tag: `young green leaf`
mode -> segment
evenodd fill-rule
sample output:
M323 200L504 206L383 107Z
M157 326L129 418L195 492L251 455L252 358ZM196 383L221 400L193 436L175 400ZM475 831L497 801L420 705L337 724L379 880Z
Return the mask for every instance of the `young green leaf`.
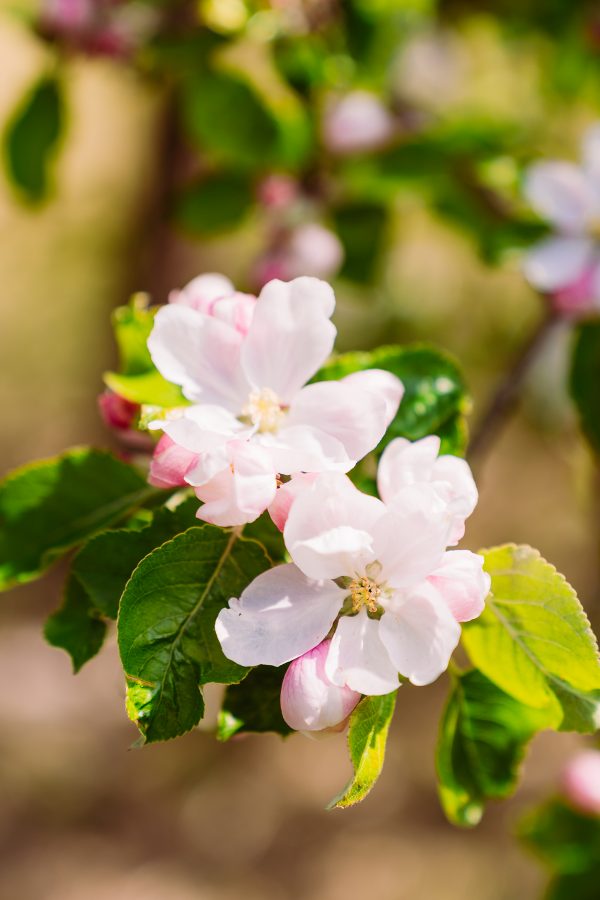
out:
M482 615L463 627L463 643L474 665L503 690L524 704L553 710L554 726L564 730L594 732L600 723L600 666L597 643L576 593L561 575L534 550L528 546L505 545L480 552L486 561L484 567L492 579L491 592Z
M50 178L50 169L64 125L64 112L59 81L51 76L43 76L20 104L9 124L5 135L4 152L8 173L15 186L29 203L39 203L45 199L48 193Z
M527 814L519 824L518 835L522 842L557 873L570 874L600 869L600 818L584 814L573 809L560 799L552 799L539 808ZM572 897L579 899L578 893Z
M436 754L436 763L441 804L448 819L454 824L469 827L480 823L487 800L508 797L515 788L527 744L536 732L552 724L552 716L545 711L526 706L501 690L477 670L472 670L464 674L453 677L451 693L441 721Z
M381 696L365 697L351 714L348 735L348 742L354 775L350 782L338 796L331 801L328 808L345 808L356 804L364 799L370 791L379 777L383 766L388 732L395 706L397 691Z
M570 390L579 414L582 429L596 454L600 454L600 394L597 387L600 382L600 321L591 320L578 325L573 352L570 379Z
M178 406L189 405L182 392L180 387L169 382L157 371L153 371L132 375L122 375L118 373L106 372L103 377L106 386L116 393L133 403L152 406L168 408Z
M60 456L31 464L11 473L0 486L0 590L35 579L59 557L94 534L119 521L130 511L157 493L135 469L106 452L87 448L75 448Z
M373 279L385 240L389 217L386 205L365 201L348 203L338 207L334 211L335 228L344 248L344 262L340 275L359 283L368 284Z
M198 500L192 496L173 509L162 507L155 512L152 521L145 527L139 530L123 529L105 531L90 540L78 553L73 562L72 571L85 588L93 605L106 617L116 619L120 598L127 582L139 562L154 549L197 523L196 514L199 507Z
M222 741L229 740L235 733L258 732L275 732L284 736L292 731L283 718L280 705L280 697L282 682L287 666L280 667L260 666L252 670L243 681L227 688L218 721L217 738Z
M63 649L71 656L74 672L77 673L85 663L96 655L102 646L106 633L106 624L92 604L86 591L77 578L71 575L67 582L64 599L60 608L47 619L43 633L48 643L55 647Z
M232 596L238 596L255 577L269 567L269 559L259 544L211 525L192 528L160 546L141 561L130 578L121 599L118 622L119 647L128 687L128 712L148 742L173 738L188 731L198 723L203 714L204 706L200 686L208 682L229 683L239 682L249 670L228 660L222 652L214 627L216 617Z
M111 319L119 352L119 363L122 374L127 375L137 375L152 371L154 367L147 345L147 341L154 324L154 316L158 307L149 307L147 295L141 294L135 294L128 304L117 308L113 311Z

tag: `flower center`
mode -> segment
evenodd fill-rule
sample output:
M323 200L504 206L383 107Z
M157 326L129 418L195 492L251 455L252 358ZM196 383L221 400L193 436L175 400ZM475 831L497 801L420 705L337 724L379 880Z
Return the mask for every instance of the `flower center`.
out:
M352 605L352 610L354 613L359 612L362 607L366 606L368 612L377 613L380 608L379 599L382 593L381 587L372 579L366 576L357 578L350 583L349 587Z
M247 402L241 412L241 417L256 427L259 432L277 432L285 417L285 410L274 391L269 388L264 388L259 391L253 391L250 395Z

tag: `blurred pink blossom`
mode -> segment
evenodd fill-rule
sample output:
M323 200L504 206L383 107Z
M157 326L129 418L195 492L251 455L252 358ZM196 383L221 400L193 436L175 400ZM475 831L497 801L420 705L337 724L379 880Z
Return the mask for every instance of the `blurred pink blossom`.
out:
M565 797L574 807L585 813L600 817L600 750L586 750L573 757L565 767L562 777L562 786Z

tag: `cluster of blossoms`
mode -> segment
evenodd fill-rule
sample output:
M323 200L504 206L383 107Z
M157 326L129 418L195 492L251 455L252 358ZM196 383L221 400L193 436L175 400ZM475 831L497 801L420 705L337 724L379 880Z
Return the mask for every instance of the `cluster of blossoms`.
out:
M253 521L267 509L283 536L291 562L276 566L258 577L217 616L216 631L226 657L244 666L290 664L282 688L283 715L294 729L309 731L335 727L343 723L361 695L387 694L399 686L399 675L417 685L429 684L444 671L460 637L460 623L480 615L490 585L480 557L465 550L447 550L463 537L465 522L477 503L477 491L466 461L439 453L440 441L435 435L414 443L399 438L390 443L381 457L378 473L379 499L360 492L345 474L379 444L400 404L404 387L392 373L375 369L354 373L340 380L306 384L332 352L336 331L330 320L335 300L330 286L313 278L269 282L257 297L237 292L223 275L204 275L171 296L169 304L158 311L148 345L156 368L170 381L180 386L189 403L150 423L150 429L163 431L151 465L150 480L160 486L191 485L202 502L197 517L219 526L238 526Z
M160 16L157 10L145 3L134 0L44 0L40 16L40 28L44 35L60 41L88 54L113 57L127 57L154 34L160 24Z
M545 161L534 164L527 172L524 187L526 197L535 211L553 226L557 234L543 240L525 255L524 272L529 282L539 290L550 295L555 309L562 314L574 316L600 308L600 125L596 124L587 131L582 141L582 161L580 166L567 161Z

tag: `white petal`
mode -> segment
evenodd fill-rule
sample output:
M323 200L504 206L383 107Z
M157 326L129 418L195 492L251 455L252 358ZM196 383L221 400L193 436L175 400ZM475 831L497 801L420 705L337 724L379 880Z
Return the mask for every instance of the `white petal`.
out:
M241 665L250 666L264 664L277 666L296 658L319 644L328 633L342 605L345 593L332 581L319 582L308 580L294 564L285 564L268 570L257 577L244 591L239 600L231 599L228 609L221 610L216 621L216 633L226 656Z
M380 458L377 475L378 493L386 503L391 502L398 492L407 486L430 481L434 464L437 458L441 442L439 437L432 435L412 443L404 438L397 438L388 445Z
M452 527L449 539L449 544L455 544L463 537L465 529L465 521L473 512L476 507L478 499L478 491L469 465L464 459L450 455L445 455L438 458L432 469L432 481L436 488L447 501L448 505L448 513L451 517Z
M191 400L220 405L233 412L238 413L250 391L240 366L240 350L243 336L227 324L182 305L176 304L163 307L157 312L153 329L148 340L148 346L154 363L162 375L169 381L181 386L186 397Z
M483 557L466 550L446 551L441 563L427 580L438 590L457 622L469 621L478 617L484 609L485 601L490 589L491 581L489 574L483 571Z
M335 304L334 293L329 285L314 278L302 277L289 282L271 281L263 288L256 304L254 316L242 349L242 364L248 379L256 389L271 388L283 403L288 403L324 362L332 351L337 330L329 320Z
M422 484L404 488L386 508L386 513L378 520L373 529L375 556L382 566L382 578L395 588L411 588L425 579L441 563L448 541L451 525L445 504L433 486Z
M540 216L557 226L561 231L571 234L581 234L585 229L588 210L588 202L586 180L583 170L572 163L559 161L539 162L529 168L525 178L524 191L527 200Z
M373 534L377 522L385 513L385 506L377 499L361 493L346 476L335 473L330 473L320 476L296 499L290 511L284 531L284 539L292 560L311 578L334 578L363 572L365 566L374 561Z
M347 472L355 464L348 456L342 443L336 438L318 429L303 425L290 426L286 425L275 434L258 434L254 437L255 442L268 449L273 460L274 470L282 474L291 474L300 471L317 473L327 471Z
M397 600L393 610L386 611L380 621L380 637L398 671L416 685L430 684L447 668L449 660L460 638L460 627L443 601L429 586L425 585L408 596Z
M277 490L275 498L271 504L268 511L274 523L279 530L283 532L291 508L297 497L313 483L317 475L310 473L296 473L291 477L290 481L280 485Z
M591 261L593 250L592 242L585 238L551 237L539 243L525 254L523 262L523 272L528 281L535 287L544 292L551 292L568 286L580 278Z
M349 374L340 380L344 384L362 388L385 400L386 404L386 426L390 424L397 412L404 393L404 386L398 377L385 370L377 369L369 369Z
M396 689L399 685L398 672L381 640L380 631L380 622L369 618L364 607L356 616L342 616L334 634L325 666L328 677L337 685L345 685L353 690L366 695L383 695Z
M242 525L253 521L264 512L274 499L276 491L276 478L267 453L247 442L233 442L228 446L231 462L210 480L195 488L196 497L205 502L196 515L202 520L222 527Z
M210 314L212 304L216 299L226 297L234 293L235 287L229 279L218 273L206 273L193 279L182 289L178 291L172 291L169 297L169 303L173 303L188 306L198 311Z
M151 430L160 429L181 447L194 453L201 453L217 449L222 446L228 441L243 434L245 430L244 426L232 415L221 407L209 405L199 405L183 408L177 417L157 420L150 423Z

